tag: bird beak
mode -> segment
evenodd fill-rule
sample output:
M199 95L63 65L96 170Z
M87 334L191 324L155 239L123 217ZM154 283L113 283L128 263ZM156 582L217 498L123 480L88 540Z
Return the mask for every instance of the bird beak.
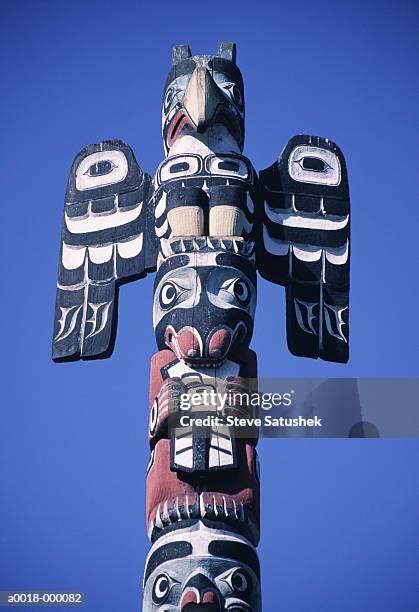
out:
M184 108L188 114L196 129L199 133L205 131L215 117L218 107L225 102L224 97L206 67L196 67L186 88L182 102Z

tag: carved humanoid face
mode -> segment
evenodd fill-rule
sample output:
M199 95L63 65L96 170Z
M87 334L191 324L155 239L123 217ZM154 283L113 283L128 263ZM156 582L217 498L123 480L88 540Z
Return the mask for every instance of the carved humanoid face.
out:
M167 78L163 97L162 130L165 149L167 153L178 137L184 133L198 132L203 133L212 125L219 123L224 124L242 149L244 138L244 93L242 76L235 63L235 44L221 44L217 56L191 56L190 48L184 45L173 48L173 66Z
M256 274L251 264L245 257L229 252L223 252L207 246L205 248L169 257L161 265L156 276L154 293L153 320L156 338L159 349L170 348L178 358L196 366L201 365L219 365L239 346L248 347L253 331L253 320L256 303Z
M155 231L158 238L197 236L207 235L229 237L236 236L253 239L254 215L257 196L257 175L249 160L237 153L213 152L208 149L199 153L189 142L194 152L183 152L172 154L161 163L154 178L155 196Z
M255 545L259 540L259 473L257 453L252 443L240 440L232 443L227 429L223 429L223 448L217 439L218 428L211 437L203 438L196 444L197 437L192 434L174 439L173 457L175 464L172 468L170 456L170 440L166 439L159 440L153 451L147 476L146 501L147 529L152 540L167 527L190 518L205 518L208 522L221 521L239 531ZM198 494L194 485L177 476L182 472L179 468L187 464L199 464L201 459L199 446L203 447L203 454L207 454L206 490ZM185 446L187 441L191 444L184 453L176 452L181 444ZM236 461L237 467L228 464L230 459ZM221 478L219 470L224 470ZM180 455L187 455L186 459Z
M255 550L248 540L237 534L221 529L209 529L202 521L198 521L191 527L171 531L158 539L151 549L147 559L144 577L144 610L167 612L186 612L194 610L241 612L260 612L260 575L259 564Z

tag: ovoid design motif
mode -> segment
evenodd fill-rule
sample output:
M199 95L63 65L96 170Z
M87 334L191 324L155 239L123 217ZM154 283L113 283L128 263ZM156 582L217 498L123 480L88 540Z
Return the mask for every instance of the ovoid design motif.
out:
M292 138L272 165L258 174L243 153L245 109L243 79L236 64L236 45L222 42L216 55L192 55L188 45L175 46L163 96L162 132L165 155L153 178L141 169L130 147L124 141L110 140L86 147L76 156L71 169L66 193L58 276L53 351L55 362L110 357L116 337L118 293L120 285L156 271L153 302L153 323L158 351L151 360L148 440L151 452L146 485L146 524L152 544L144 572L143 611L261 611L260 569L256 549L259 539L259 474L256 431L243 435L223 424L173 426L184 409L182 398L206 392L254 392L257 375L256 354L250 349L257 295L257 272L271 282L285 286L287 339L290 351L295 355L346 363L349 355L349 193L346 163L338 146L326 138L302 135ZM247 415L251 407L229 401L220 409L202 402L193 408L193 415Z

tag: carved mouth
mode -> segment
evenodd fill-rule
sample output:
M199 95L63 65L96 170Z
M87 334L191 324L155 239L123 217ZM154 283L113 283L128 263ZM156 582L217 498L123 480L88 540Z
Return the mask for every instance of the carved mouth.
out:
M167 500L159 504L148 526L149 537L153 540L161 530L179 521L191 519L204 519L224 522L240 529L254 542L259 541L259 529L251 510L245 507L243 503L231 495L207 492L193 494L192 496L180 495L171 500Z
M178 359L183 361L192 367L219 367L226 361L232 350L246 338L247 332L247 327L243 321L239 321L234 329L221 325L213 329L205 341L205 345L197 329L189 326L185 326L178 332L169 324L165 331L165 343L167 347L173 351Z
M168 132L167 137L167 144L170 149L183 130L187 125L191 127L196 131L196 126L190 118L186 111L182 107L175 115L171 121Z
M237 118L227 107L222 104L220 104L209 122L198 127L189 116L187 112L183 107L179 109L170 122L167 134L167 145L169 149L171 148L186 126L191 127L194 131L202 133L212 125L217 124L223 124L230 131L237 142L241 144L242 138L242 131L240 127L240 123Z

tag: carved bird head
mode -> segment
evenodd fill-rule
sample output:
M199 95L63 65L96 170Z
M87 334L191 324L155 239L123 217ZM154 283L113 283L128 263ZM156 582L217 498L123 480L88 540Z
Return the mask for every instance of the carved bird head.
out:
M163 98L162 131L165 149L167 154L179 136L187 134L204 134L215 125L223 125L228 131L237 143L239 149L243 150L244 136L244 91L242 75L236 64L236 47L234 43L221 43L216 56L205 55L193 56L188 45L180 45L173 47L173 64L166 81Z
M217 529L209 528L205 522L190 520L188 525L186 521L185 528L170 527L155 542L147 558L144 576L144 610L167 612L190 612L202 610L208 612L220 612L224 610L246 612L260 612L261 606L260 583L260 568L255 549L249 541L238 533L229 531L219 524Z

